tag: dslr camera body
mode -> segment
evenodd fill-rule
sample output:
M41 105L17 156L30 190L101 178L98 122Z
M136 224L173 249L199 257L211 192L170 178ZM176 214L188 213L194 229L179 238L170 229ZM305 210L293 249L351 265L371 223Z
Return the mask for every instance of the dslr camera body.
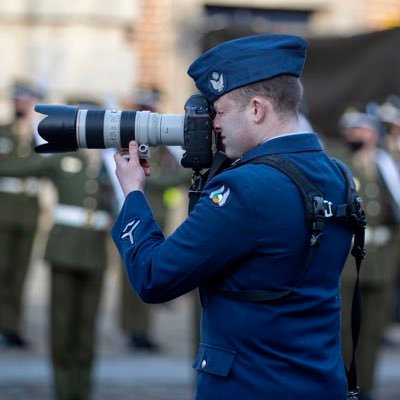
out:
M185 152L181 160L182 167L191 168L195 171L210 167L213 159L213 146L216 142L212 130L213 109L208 100L201 94L194 94L186 102L184 107L185 115L169 114L161 114L143 111L89 110L75 106L40 104L35 106L35 111L47 116L39 122L38 133L47 143L35 147L36 153L55 153L76 151L80 148L98 149L111 148L127 148L130 140L136 140L139 146L140 158L146 158L150 156L150 148L160 145L175 146L182 146Z

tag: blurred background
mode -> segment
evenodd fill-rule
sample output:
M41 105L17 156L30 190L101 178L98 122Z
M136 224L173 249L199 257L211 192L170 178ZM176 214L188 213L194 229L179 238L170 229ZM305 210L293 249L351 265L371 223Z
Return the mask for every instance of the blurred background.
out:
M302 111L316 131L329 140L339 138L338 120L348 107L364 108L372 101L381 104L390 94L400 95L400 2L396 0L156 0L15 0L0 2L0 124L8 124L14 113L11 91L16 81L28 82L41 92L40 102L60 104L89 101L104 108L139 109L138 90L144 88L156 88L158 94L156 110L162 113L183 113L184 102L196 90L186 71L191 62L202 52L219 42L245 35L263 33L289 33L304 36L309 42L309 53L302 81L305 91ZM193 380L191 365L197 339L197 305L191 293L166 305L153 306L147 348L127 341L127 336L120 324L121 265L112 244L108 243L109 262L106 269L97 325L96 359L92 400L117 399L191 399ZM0 348L0 400L53 399L52 374L49 358L48 332L49 296L49 270L43 254L48 234L53 224L51 212L57 201L57 194L52 184L44 179L39 195L41 210L30 263L22 294L23 308L21 330L29 345L25 348ZM400 399L400 335L397 318L393 318L387 329L386 342L380 350L374 392L376 399ZM162 189L166 214L163 228L167 235L186 216L188 175ZM40 115L34 114L34 126L41 119Z
M27 77L47 93L46 102L65 102L65 98L90 96L102 103L118 106L131 96L137 85L150 85L158 87L163 93L161 109L166 113L181 113L184 102L194 89L191 81L186 74L187 67L199 53L217 42L249 33L291 33L303 35L310 40L310 57L305 71L315 75L318 71L327 85L325 69L331 67L329 79L335 79L349 68L349 61L360 62L355 55L367 53L364 65L354 64L353 69L361 73L364 68L374 68L374 74L370 74L374 88L369 88L380 93L388 87L387 79L396 88L399 84L398 68L399 62L398 41L400 18L399 2L395 0L250 0L217 0L213 1L189 0L182 2L171 0L115 0L110 3L97 0L74 1L48 0L17 0L0 3L0 46L2 57L2 72L0 78L0 118L5 119L10 111L9 88L15 78ZM325 51L317 66L315 59L319 51ZM383 87L378 87L375 75L379 75ZM329 98L331 94L319 87L319 91ZM381 74L380 71L394 71L398 74ZM357 95L347 84L345 91ZM308 74L304 83L308 90ZM342 69L333 69L337 65L342 65ZM306 97L313 97L311 91ZM357 82L352 83L357 90Z

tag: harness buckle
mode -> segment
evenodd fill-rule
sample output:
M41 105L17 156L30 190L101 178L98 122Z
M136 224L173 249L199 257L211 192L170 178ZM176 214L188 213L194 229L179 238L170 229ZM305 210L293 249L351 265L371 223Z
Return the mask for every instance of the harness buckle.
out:
M311 234L310 245L312 246L319 247L320 241L322 236L322 232L324 224L326 211L325 202L323 198L319 196L315 196L313 199L313 215L311 227Z
M333 203L331 201L325 200L322 202L326 205L325 208L324 214L326 218L332 217L334 215L333 212L333 207L332 209Z
M359 387L357 385L357 388L352 390L349 390L347 396L347 400L357 400L359 399L360 391Z

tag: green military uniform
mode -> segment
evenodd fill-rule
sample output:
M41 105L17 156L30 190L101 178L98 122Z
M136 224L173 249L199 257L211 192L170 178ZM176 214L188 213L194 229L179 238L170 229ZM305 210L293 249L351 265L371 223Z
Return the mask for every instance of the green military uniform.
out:
M357 186L358 191L363 198L368 224L366 235L366 249L367 255L362 264L360 275L360 285L362 301L362 323L357 351L357 363L358 379L362 392L369 393L374 385L374 374L380 342L389 317L391 297L399 252L399 231L396 219L395 206L386 184L376 166L378 149L375 153L375 158L369 165L368 171L355 163L352 156L342 154L342 158L352 170ZM352 347L351 336L351 304L356 274L354 258L350 256L345 266L342 277L342 322L343 354L348 366L351 356Z
M189 185L190 182L191 170L185 169L180 166L173 155L165 148L165 147L161 146L156 148L152 148L150 161L151 167L151 175L146 181L145 191L150 204L156 219L163 231L165 231L168 211L168 200L166 196L167 191L174 187L184 184ZM151 317L151 306L142 302L131 287L124 271L122 275L121 320L121 324L123 331L130 335L130 345L133 347L152 349L152 342L147 340Z
M90 162L85 153L81 152L41 158L36 164L31 166L32 173L52 179L58 193L58 202L54 210L54 225L50 231L45 253L45 258L51 266L51 303L50 326L51 350L56 396L57 400L85 400L89 398L92 366L93 362L96 324L96 320L104 272L107 263L106 242L111 221L109 211L111 205L106 203L112 193L109 178L101 167L101 163ZM4 173L4 169L13 169L13 164L0 168L0 173Z
M39 182L37 178L30 176L19 178L12 174L0 178L0 334L7 338L16 340L19 336L21 317L23 288L30 261L39 213L38 191L39 187ZM31 141L20 139L13 131L13 125L0 126L0 164L11 162L16 164L17 168L28 168L31 163L39 157L33 151ZM21 340L20 345L25 344Z
M390 95L380 107L380 117L387 127L387 131L384 138L383 143L384 148L391 154L396 163L397 167L400 172L400 97L395 95ZM400 258L397 263L398 267L397 275L395 285L394 307L392 320L396 323L400 323Z

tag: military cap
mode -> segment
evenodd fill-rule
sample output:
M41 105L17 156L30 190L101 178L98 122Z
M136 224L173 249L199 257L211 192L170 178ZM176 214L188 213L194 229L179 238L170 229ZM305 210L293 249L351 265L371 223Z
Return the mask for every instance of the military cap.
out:
M367 128L376 132L379 134L381 133L381 128L380 124L378 120L372 116L366 113L351 109L344 112L339 121L339 126L342 130L345 129L356 128L358 127Z
M400 126L400 97L396 95L390 95L386 100L380 107L380 115L382 122L383 122Z
M15 99L36 99L40 100L44 99L45 95L44 90L43 90L37 86L25 81L18 81L13 84L12 91L12 98Z
M71 98L67 98L66 103L69 105L75 106L81 109L94 110L101 109L101 104L100 102L88 97L69 97Z
M286 74L298 77L301 75L305 60L307 47L307 42L299 36L275 34L265 34L238 38L220 44L212 48L203 54L192 63L188 70L188 75L194 80L197 87L209 101L213 102L223 95L235 89L255 82L269 79L277 76Z
M160 101L161 99L161 93L158 89L154 88L139 88L135 94L134 98L134 102L139 105L147 106L151 106L153 107L157 105Z

